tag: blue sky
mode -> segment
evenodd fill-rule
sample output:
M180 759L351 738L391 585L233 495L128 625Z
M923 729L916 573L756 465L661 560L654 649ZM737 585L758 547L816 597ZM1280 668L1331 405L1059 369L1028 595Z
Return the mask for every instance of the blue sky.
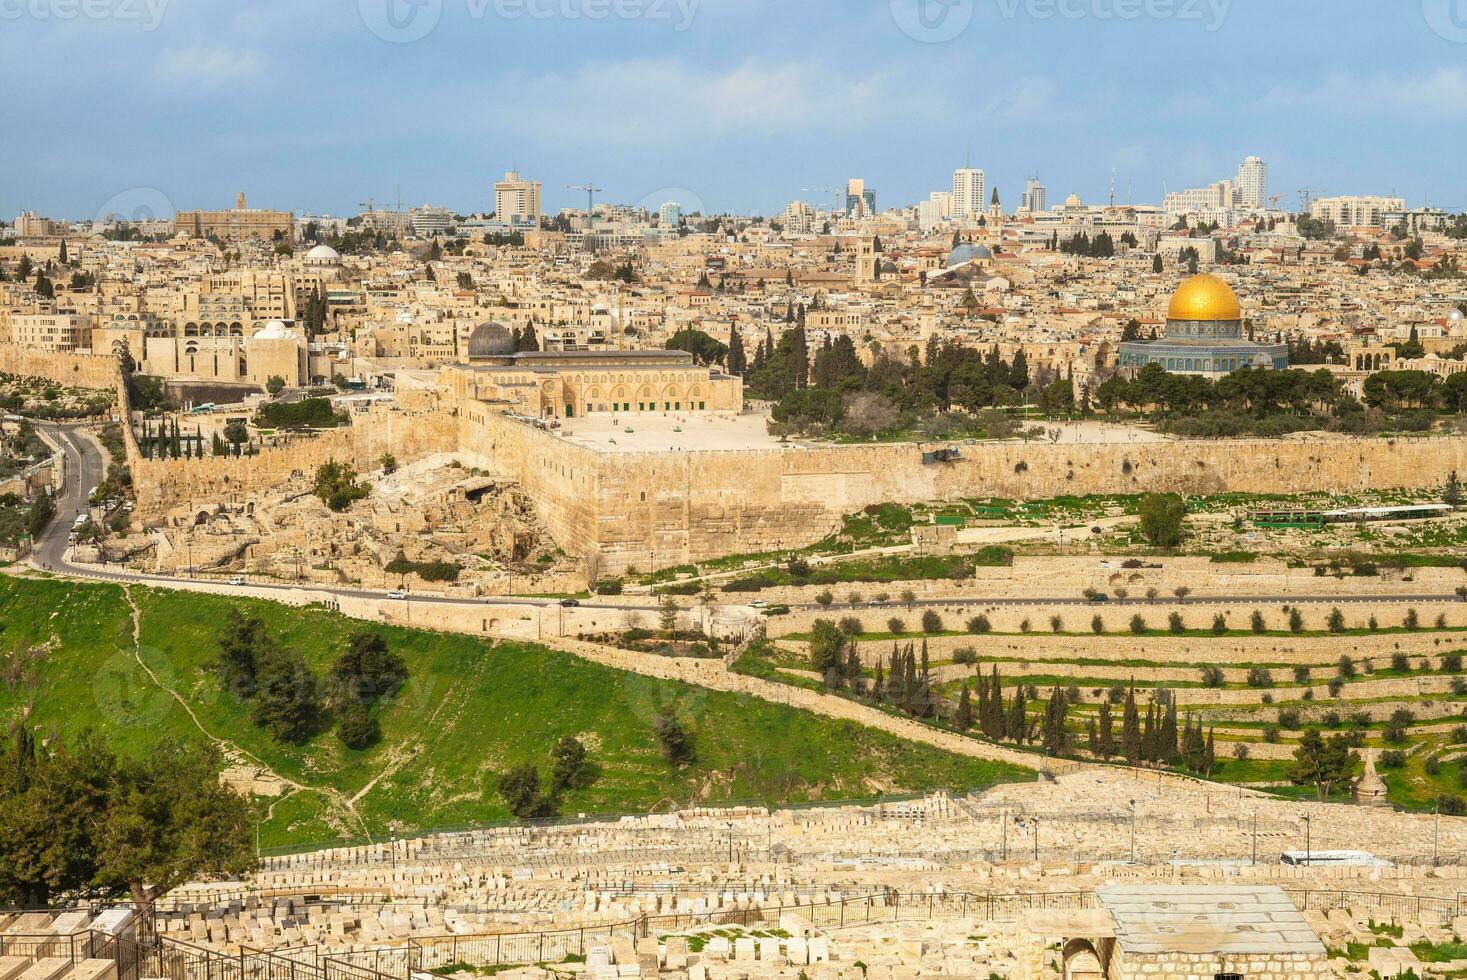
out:
M790 199L861 175L884 205L913 202L944 186L969 153L1012 207L1030 173L1039 173L1054 200L1072 192L1103 200L1115 168L1119 200L1159 201L1163 186L1190 186L1231 175L1244 155L1263 155L1286 207L1306 185L1327 193L1401 193L1412 203L1467 208L1467 0L0 0L0 216L27 208L55 217L88 218L107 206L225 207L242 188L253 205L349 215L366 199L442 204L462 212L492 208L491 183L512 165L544 183L547 209L585 202L563 185L595 181L613 201L657 204L668 197L715 211L776 212Z

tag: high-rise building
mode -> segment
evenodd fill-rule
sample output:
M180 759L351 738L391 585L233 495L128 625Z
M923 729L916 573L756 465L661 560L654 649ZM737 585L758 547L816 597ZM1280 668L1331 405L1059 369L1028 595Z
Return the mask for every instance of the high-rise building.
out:
M846 205L845 210L848 217L859 218L872 217L876 212L876 200L874 190L870 190L865 187L864 179L854 178L847 181Z
M1027 180L1020 208L1026 209L1031 213L1045 211L1047 206L1046 189L1037 177L1032 177Z
M931 193L928 199L919 203L918 208L918 222L922 230L926 232L951 219L953 215L953 197L951 193L946 191L936 191Z
M985 207L985 188L986 178L983 170L975 168L965 167L955 171L953 177L953 218L962 219L983 215Z
M415 235L426 238L445 233L454 224L455 214L451 209L430 206L426 204L421 207L410 209L409 214L409 223Z
M1231 209L1236 206L1235 188L1233 182L1225 179L1212 184L1204 188L1191 188L1168 193L1163 200L1163 210L1170 217Z
M1262 208L1266 205L1268 190L1268 168L1264 160L1256 156L1248 156L1238 168L1235 184L1237 203L1244 208Z
M675 228L681 223L682 215L682 209L680 203L673 201L668 201L663 204L659 210L659 228Z
M809 205L801 201L792 201L787 206L783 215L784 233L789 236L810 234L814 231L815 212Z
M495 205L496 217L499 221L513 225L538 226L541 210L541 183L523 179L518 171L506 172L504 180L495 184Z

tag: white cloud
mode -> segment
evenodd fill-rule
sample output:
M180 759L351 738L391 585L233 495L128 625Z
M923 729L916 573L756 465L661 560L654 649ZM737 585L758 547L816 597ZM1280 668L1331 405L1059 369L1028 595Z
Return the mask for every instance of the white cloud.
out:
M1310 111L1348 117L1378 117L1428 122L1439 122L1467 117L1467 70L1459 68L1438 68L1426 74L1397 74L1360 77L1334 73L1313 86L1282 85L1271 88L1259 100L1258 108L1272 112Z
M266 59L256 52L248 49L216 48L193 46L181 48L171 48L163 52L156 66L157 75L161 80L172 83L210 87L251 78L261 73L266 66Z

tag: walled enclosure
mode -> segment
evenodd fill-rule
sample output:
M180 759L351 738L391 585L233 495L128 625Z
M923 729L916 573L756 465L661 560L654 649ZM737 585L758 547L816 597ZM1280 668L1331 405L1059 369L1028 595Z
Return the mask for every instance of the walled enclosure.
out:
M333 457L369 470L386 451L405 463L434 452L458 452L469 462L519 482L537 504L552 535L567 551L600 558L602 572L663 567L727 555L801 547L837 531L843 515L877 503L935 502L990 496L1036 500L1055 496L1170 491L1192 494L1225 492L1302 493L1326 487L1343 491L1441 486L1452 471L1467 472L1467 437L1365 438L1326 436L1277 440L1179 440L1141 444L1062 445L1008 441L961 445L962 458L950 463L924 464L922 444L791 446L761 450L604 453L577 446L552 433L505 417L487 403L454 401L434 391L403 392L398 403L355 415L351 428L323 433L241 459L143 460L130 436L126 441L142 521L156 520L176 505L264 491ZM124 398L117 359L109 356L35 353L0 344L0 370L115 390Z
M1467 437L1451 436L1398 439L1335 437L1277 440L1178 440L1146 444L1058 445L1047 443L992 442L963 446L960 461L924 465L921 445L788 446L770 450L603 453L575 445L551 433L498 415L485 405L470 404L462 416L460 450L494 473L521 480L562 546L584 553L598 552L608 570L659 568L722 556L805 546L838 530L842 516L872 504L933 502L992 496L1023 500L1058 496L1169 491L1191 494L1228 492L1303 493L1326 487L1343 491L1441 486L1451 471L1467 471Z

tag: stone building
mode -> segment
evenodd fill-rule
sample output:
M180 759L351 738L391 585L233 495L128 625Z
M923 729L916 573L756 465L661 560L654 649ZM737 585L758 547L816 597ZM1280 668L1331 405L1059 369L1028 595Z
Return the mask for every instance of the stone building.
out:
M239 193L235 209L218 211L190 210L177 212L174 221L176 230L198 238L214 237L224 241L251 240L292 240L294 233L294 217L293 212L247 208L245 194Z
M506 413L541 418L573 418L591 414L671 412L740 412L743 406L742 379L724 375L715 368L697 365L690 354L678 350L514 351L510 330L499 323L483 323L470 334L464 355L467 362L444 369L444 382L458 398L500 404Z

